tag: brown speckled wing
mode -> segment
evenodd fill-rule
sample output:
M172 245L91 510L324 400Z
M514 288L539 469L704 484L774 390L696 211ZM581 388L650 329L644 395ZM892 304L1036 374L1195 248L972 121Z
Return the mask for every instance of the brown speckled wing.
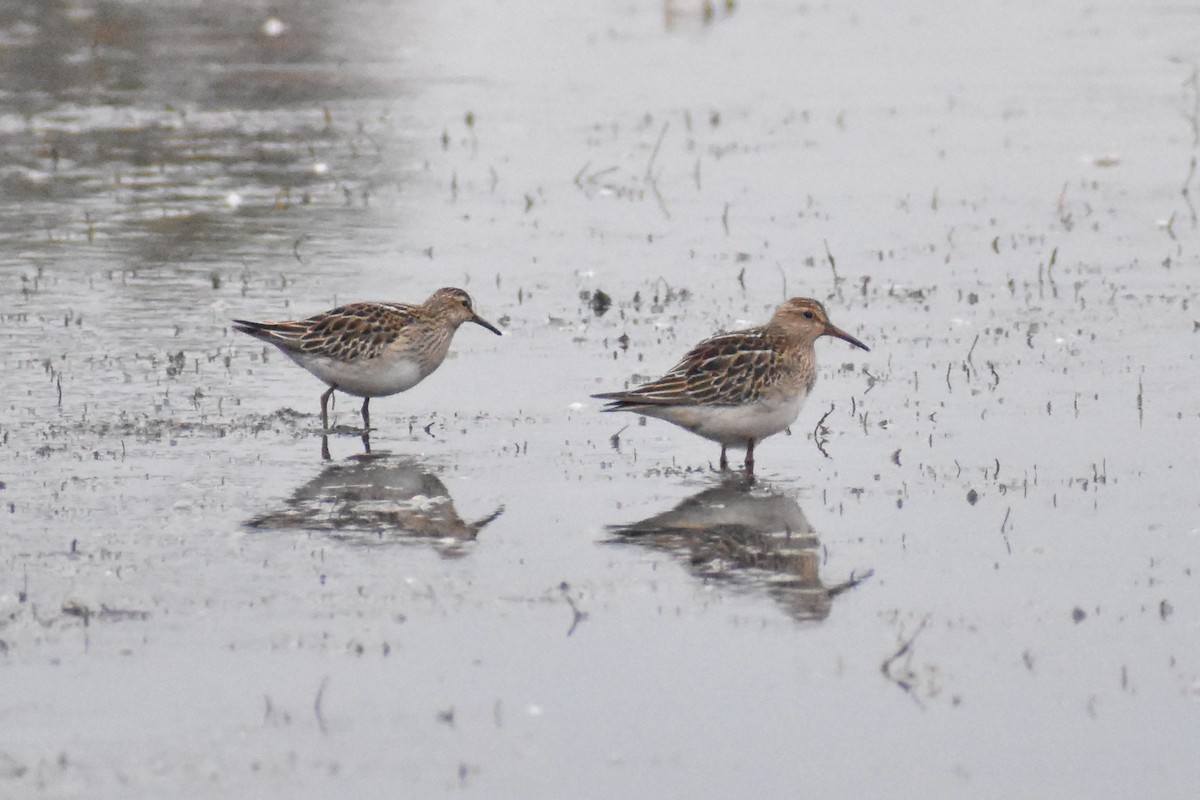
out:
M700 343L663 377L630 391L608 395L616 408L642 405L740 405L757 401L766 390L782 377L782 353L778 342L759 328L717 335Z
M385 347L397 339L404 331L420 321L420 310L411 305L384 303L357 303L339 307L301 321L251 323L237 320L238 329L290 351L348 361L363 358L376 358Z
M302 352L344 360L376 357L408 327L418 319L418 311L414 307L398 304L358 303L337 308L303 321L306 329L297 342Z

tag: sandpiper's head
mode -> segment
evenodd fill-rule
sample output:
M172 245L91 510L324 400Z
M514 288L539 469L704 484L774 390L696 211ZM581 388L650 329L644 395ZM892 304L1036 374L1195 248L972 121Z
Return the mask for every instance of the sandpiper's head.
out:
M503 335L502 332L475 312L471 298L463 289L448 287L437 290L424 304L427 310L439 318L451 321L456 328L466 322L473 322L499 335Z
M790 298L776 310L770 324L784 329L788 335L809 345L822 335L828 335L840 338L859 348L870 351L868 347L860 341L831 323L823 306L819 301L809 298Z

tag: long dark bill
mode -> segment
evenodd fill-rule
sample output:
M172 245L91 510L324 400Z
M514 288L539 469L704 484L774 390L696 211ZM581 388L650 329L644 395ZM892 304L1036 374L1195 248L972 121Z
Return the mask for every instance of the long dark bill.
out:
M472 316L471 321L481 326L498 335L504 336L503 335L502 331L497 328L478 315L477 314Z
M857 347L869 352L870 348L853 336L831 324L827 324L824 333L844 340Z

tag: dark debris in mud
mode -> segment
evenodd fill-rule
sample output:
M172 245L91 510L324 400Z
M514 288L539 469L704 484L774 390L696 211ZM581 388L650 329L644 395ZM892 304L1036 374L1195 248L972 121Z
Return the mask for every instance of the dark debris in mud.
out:
M53 422L46 427L46 437L52 440L68 440L82 436L103 439L129 439L141 442L163 441L179 438L221 438L232 434L257 435L269 432L286 433L298 438L311 432L314 424L319 428L319 415L300 413L288 407L268 414L249 414L220 422L172 420L168 418L144 416L114 420L80 421L69 423Z
M144 621L150 618L150 612L137 610L112 608L102 603L99 608L95 609L78 600L68 600L63 603L61 610L64 616L77 618L81 620L86 627L94 620L101 621Z

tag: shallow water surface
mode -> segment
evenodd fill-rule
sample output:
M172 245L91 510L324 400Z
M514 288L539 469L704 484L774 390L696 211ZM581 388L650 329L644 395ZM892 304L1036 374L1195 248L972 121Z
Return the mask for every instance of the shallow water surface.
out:
M603 797L854 796L1190 797L1200 776L1193 750L1200 727L1200 536L1196 191L1200 191L1200 41L1184 10L1156 4L938 8L932 4L613 4L316 2L82 3L59 0L0 10L0 366L0 796L356 796ZM822 339L820 380L795 426L757 449L758 482L714 472L718 447L658 421L601 413L590 395L658 375L712 331L762 322L791 295L815 296L870 352ZM279 353L230 330L230 319L300 317L355 299L422 300L440 285L462 285L505 338L466 325L442 369L407 394L374 401L368 453L356 430L359 402L338 397L325 461L317 414L322 386Z

